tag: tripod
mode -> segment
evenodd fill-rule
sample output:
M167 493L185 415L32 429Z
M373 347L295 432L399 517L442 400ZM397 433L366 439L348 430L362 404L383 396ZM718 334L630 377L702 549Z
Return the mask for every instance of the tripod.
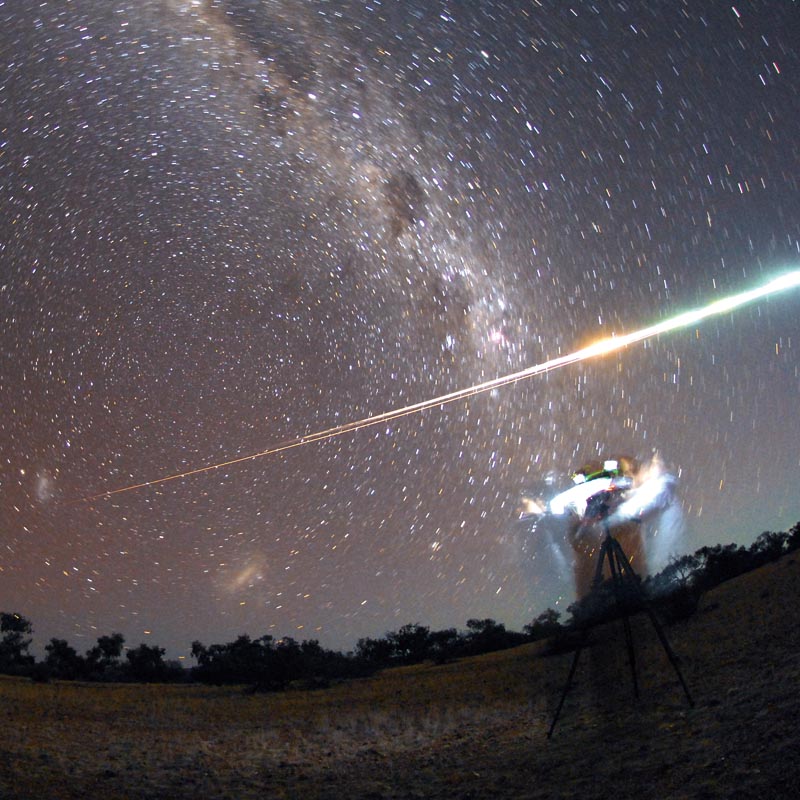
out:
M596 593L603 581L603 568L607 560L617 609L622 615L623 627L635 698L639 699L639 692L634 645L630 621L630 610L622 589L627 589L626 595L633 595L647 614L657 634L663 648L679 680L690 707L694 707L694 702L679 667L677 657L671 647L661 624L657 618L642 589L640 580L630 563L622 547L611 533L607 520L604 525L605 535L601 545L592 591ZM573 658L569 674L547 736L551 738L560 715L563 706L571 687L581 653L586 644L592 623L589 618L582 623L581 637Z

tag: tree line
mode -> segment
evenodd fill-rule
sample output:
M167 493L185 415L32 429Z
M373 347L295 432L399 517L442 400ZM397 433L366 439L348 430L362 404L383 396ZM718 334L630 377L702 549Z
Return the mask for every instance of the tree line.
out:
M552 639L555 649L569 642L570 634L589 619L605 619L616 613L619 597L606 585L568 607L569 618L562 624L559 612L548 608L517 633L492 619L469 619L463 632L453 628L434 630L415 622L377 638L360 638L353 652L343 653L323 648L316 640L297 641L287 636L278 640L269 635L253 639L245 634L226 644L191 643L191 654L196 664L187 670L179 662L165 660L165 649L145 643L126 649L124 636L118 632L102 636L82 655L65 640L53 637L45 647L45 658L38 662L30 652L33 624L18 613L0 612L0 673L25 676L44 681L51 679L98 681L167 682L195 681L210 684L245 684L258 691L278 691L295 684L308 687L325 686L332 681L368 675L383 668L432 661L438 663L499 650L542 639ZM732 544L701 547L693 554L673 558L664 570L643 580L645 593L668 624L692 616L703 593L723 582L775 560L800 548L800 521L787 532L764 532L748 547Z

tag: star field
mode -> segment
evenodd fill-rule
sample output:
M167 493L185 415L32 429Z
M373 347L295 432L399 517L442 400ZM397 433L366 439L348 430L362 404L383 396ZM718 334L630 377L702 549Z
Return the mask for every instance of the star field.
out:
M583 461L611 452L649 458L656 450L677 477L687 551L722 541L748 541L765 529L784 530L800 518L795 478L800 464L798 298L789 293L622 352L454 404L296 450L93 502L80 498L256 452L285 440L434 397L538 363L616 332L629 331L766 280L800 263L798 10L794 2L625 3L231 0L4 0L0 9L0 606L32 619L38 645L57 635L80 649L113 630L185 655L192 640L226 642L242 632L316 638L337 649L412 621L445 628L488 616L518 628L549 605L571 603L572 590L515 521L520 494L552 472L564 478Z

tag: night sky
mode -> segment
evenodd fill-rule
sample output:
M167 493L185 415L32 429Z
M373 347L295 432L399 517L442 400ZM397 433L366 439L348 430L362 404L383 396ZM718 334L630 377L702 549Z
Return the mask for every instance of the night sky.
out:
M468 387L755 286L800 265L800 10L796 2L586 2L390 0L0 0L0 610L20 612L33 621L37 648L56 635L82 651L113 630L181 656L194 640L226 643L242 633L313 638L340 650L413 621L441 629L488 616L517 629L551 604L564 610L573 592L516 519L520 494L599 455L660 456L676 477L685 526L681 551L786 529L799 519L800 292L789 292L609 356L324 442L167 483L80 503L81 498L264 450L276 443Z

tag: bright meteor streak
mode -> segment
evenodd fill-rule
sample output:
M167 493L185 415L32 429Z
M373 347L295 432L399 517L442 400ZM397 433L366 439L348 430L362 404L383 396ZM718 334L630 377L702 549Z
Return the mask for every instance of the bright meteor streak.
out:
M706 306L688 311L661 322L624 335L608 337L581 349L514 373L444 395L290 440L256 453L130 485L83 498L80 502L86 502L165 483L220 469L276 454L306 445L326 440L433 408L455 402L579 362L621 350L632 344L699 323L707 318L728 312L767 296L800 286L800 270L785 274L760 287L715 301Z

